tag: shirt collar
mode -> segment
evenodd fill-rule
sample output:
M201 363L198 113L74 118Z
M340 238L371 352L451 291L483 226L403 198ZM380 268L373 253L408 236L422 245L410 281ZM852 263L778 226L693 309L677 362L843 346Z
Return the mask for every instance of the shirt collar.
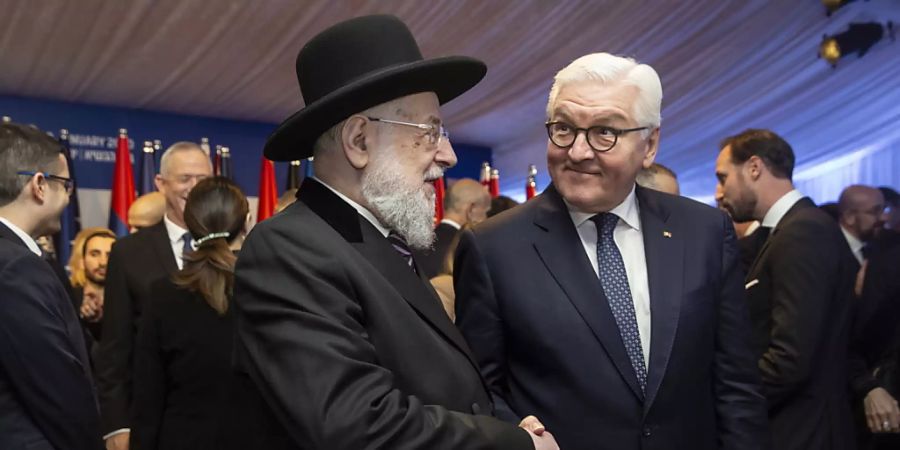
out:
M164 222L170 242L173 243L180 242L188 231L176 224L168 218L167 212L164 216Z
M458 230L460 230L462 226L458 223L450 219L446 219L441 220L440 224L447 224L457 229Z
M776 227L783 217L790 209L792 206L804 197L802 193L794 189L784 195L772 205L765 215L761 223L761 226L771 228Z
M640 221L639 210L635 193L635 189L633 186L631 191L623 201L609 212L619 217L625 224L640 232ZM577 210L564 200L569 211L570 216L577 229L585 222L596 215L596 213L586 213Z
M855 255L862 251L863 246L864 247L865 243L848 231L842 226L840 226L841 230L845 237L852 251Z
M35 240L20 228L6 219L0 216L0 221L16 234L23 242L30 251L40 257L42 256L42 252Z
M351 206L362 216L366 219L385 237L389 236L390 229L386 228L369 210L351 199L316 177L311 177L315 180L327 188Z

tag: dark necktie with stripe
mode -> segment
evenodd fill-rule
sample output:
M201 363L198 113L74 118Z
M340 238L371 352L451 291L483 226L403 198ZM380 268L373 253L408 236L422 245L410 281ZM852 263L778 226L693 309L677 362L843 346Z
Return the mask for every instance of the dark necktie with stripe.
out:
M406 262L409 267L415 272L416 272L412 253L405 239L401 236L393 231L391 231L387 237L389 241L394 248Z
M627 354L634 369L640 389L645 392L647 374L633 300L623 259L614 239L614 230L620 218L613 213L601 213L591 218L597 228L597 255L599 276L603 290L620 332Z

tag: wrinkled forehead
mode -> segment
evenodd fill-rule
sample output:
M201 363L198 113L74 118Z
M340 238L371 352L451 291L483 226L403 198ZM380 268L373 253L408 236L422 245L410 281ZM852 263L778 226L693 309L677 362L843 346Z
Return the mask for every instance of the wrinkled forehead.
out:
M567 83L561 87L551 109L551 115L556 116L563 116L580 119L599 118L613 120L628 121L634 119L634 108L639 92L636 86L619 81L608 83L597 80L581 80Z

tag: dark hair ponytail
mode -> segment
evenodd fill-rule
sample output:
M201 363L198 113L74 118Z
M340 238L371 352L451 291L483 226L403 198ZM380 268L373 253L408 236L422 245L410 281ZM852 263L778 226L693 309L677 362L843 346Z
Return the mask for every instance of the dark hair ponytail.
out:
M231 293L233 284L233 271L236 258L229 245L241 236L249 209L247 200L240 188L232 181L223 177L213 177L202 180L191 190L186 203L184 214L184 220L197 246L196 250L184 254L184 269L174 276L174 284L201 294L210 306L222 316L228 310L228 299Z

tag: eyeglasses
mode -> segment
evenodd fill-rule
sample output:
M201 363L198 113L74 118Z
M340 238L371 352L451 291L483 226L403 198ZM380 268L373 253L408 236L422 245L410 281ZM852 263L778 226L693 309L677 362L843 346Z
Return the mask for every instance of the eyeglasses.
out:
M408 126L417 128L426 132L426 136L428 140L429 145L435 146L439 145L442 139L449 139L449 132L441 125L414 123L405 122L379 118L373 117L368 117L366 118L372 121L390 124Z
M646 130L650 127L642 127L626 129L621 129L604 126L597 126L586 128L577 128L565 122L553 121L545 123L550 140L553 144L561 148L568 148L574 145L576 139L580 132L585 132L587 143L595 152L606 152L613 148L616 144L619 137L624 134L636 131Z
M71 195L74 189L75 183L71 178L68 178L41 172L25 171L18 171L16 175L29 176L34 176L39 174L43 175L46 179L63 183L63 185L67 193L67 194Z

